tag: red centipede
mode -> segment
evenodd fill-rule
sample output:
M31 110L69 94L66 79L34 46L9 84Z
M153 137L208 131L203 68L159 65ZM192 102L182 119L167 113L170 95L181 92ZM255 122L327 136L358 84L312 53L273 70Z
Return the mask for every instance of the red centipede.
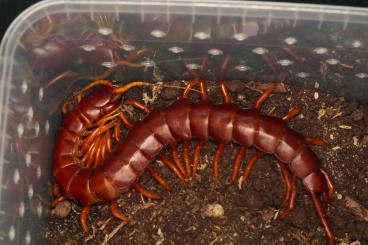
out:
M206 141L213 140L219 143L214 155L213 168L214 179L219 180L219 162L223 153L225 144L232 142L241 145L236 155L232 172L231 182L234 183L238 177L242 161L248 148L253 146L258 150L250 157L241 176L241 184L245 184L256 161L266 154L272 154L277 158L285 185L285 195L282 209L276 217L282 218L288 215L295 207L297 187L297 180L300 179L305 189L310 195L318 216L321 221L330 244L334 244L334 236L326 215L321 198L329 205L333 192L333 186L329 177L320 166L320 160L307 144L324 145L324 140L317 138L308 138L286 126L286 122L297 115L301 109L295 108L281 118L261 114L259 109L274 89L274 84L267 88L255 103L253 108L247 109L240 108L232 102L223 79L221 79L221 90L224 100L224 104L214 104L208 98L204 81L197 78L187 85L181 98L168 107L150 109L136 101L130 100L125 101L149 113L145 119L133 125L127 119L119 108L119 98L121 93L134 86L149 85L141 82L135 82L119 88L114 88L106 81L97 81L89 87L99 84L104 86L96 89L84 98L70 111L65 114L62 125L57 134L54 156L53 173L61 195L53 204L57 203L67 198L77 200L83 207L80 219L84 232L88 231L87 216L91 206L98 202L109 202L113 216L125 221L129 220L118 209L117 199L121 193L126 192L133 188L150 198L160 197L144 189L138 182L140 175L146 170L167 189L172 189L169 185L153 168L152 163L158 156L182 180L196 174L200 154ZM125 140L117 143L113 150L109 131L113 128L114 139L119 140L120 128L122 122L130 129ZM198 102L191 102L187 97L193 86L199 86L202 100ZM190 164L189 143L192 138L200 140L194 151L194 164ZM180 162L176 145L183 141L183 151L184 165ZM169 160L162 152L167 146L172 148L174 163ZM225 72L228 57L221 69L221 75Z

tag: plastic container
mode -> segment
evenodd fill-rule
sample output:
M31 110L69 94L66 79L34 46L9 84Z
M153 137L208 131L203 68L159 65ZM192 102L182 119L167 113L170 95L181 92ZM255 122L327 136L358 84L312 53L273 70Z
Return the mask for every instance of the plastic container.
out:
M218 78L218 65L226 53L231 55L230 65L226 75L227 79L283 81L313 88L318 81L320 89L364 103L368 103L368 61L368 9L299 4L223 1L90 1L52 0L41 2L25 11L11 24L2 41L0 51L0 133L0 185L0 244L40 244L41 229L49 214L50 187L52 182L50 171L54 133L59 124L60 115L59 110L62 100L79 87L86 84L88 78L75 83L75 73L90 76L103 73L110 68L118 71L114 78L129 81L142 79L157 81L163 73L166 79L188 79L183 59L187 61L186 66L197 70L203 56L209 55L209 68L204 76L210 79ZM119 58L132 58L132 62L143 64L143 68L131 68L117 64ZM155 51L143 53L142 57L131 55L142 47L150 48ZM115 45L112 53L105 50L110 41ZM50 82L56 76L62 74L65 78Z

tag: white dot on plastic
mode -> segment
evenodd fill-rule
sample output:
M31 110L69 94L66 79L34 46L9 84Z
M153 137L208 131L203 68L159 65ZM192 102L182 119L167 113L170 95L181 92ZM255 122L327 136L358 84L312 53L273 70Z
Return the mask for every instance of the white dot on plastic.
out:
M105 61L107 62L103 62L102 61L101 66L108 68L113 68L117 66L118 65L114 62L110 61Z
M366 73L359 73L355 75L357 77L363 79L368 77L368 74Z
M185 66L189 69L195 70L200 68L200 65L195 63L190 63Z
M19 123L21 124L18 124L17 129L17 134L20 139L23 135L24 133L24 128L23 124Z
M40 126L38 121L36 121L34 127L36 136L38 136L40 131Z
M126 51L132 51L136 49L136 47L132 45L128 44L124 44L121 46L121 50L122 49Z
M362 41L358 40L354 40L352 43L352 45L354 48L358 48L362 46L363 42L362 44Z
M184 49L180 47L174 46L175 47L170 47L168 50L168 51L176 54L184 52Z
M45 124L45 133L48 134L50 129L50 125L48 119Z
M11 225L9 229L8 236L10 241L13 242L15 238L16 233L15 229L13 225Z
M34 191L32 185L29 185L27 193L28 194L28 198L31 199L32 199L33 195L34 195Z
M37 214L39 218L41 218L43 209L41 203L38 203L37 210Z
M247 39L248 37L246 34L242 33L237 33L233 35L233 38L238 41L243 41Z
M267 49L260 47L256 47L258 48L255 48L251 51L254 53L261 55L266 53L269 51Z
M309 73L304 72L300 72L295 75L301 78L304 78L309 77Z
M208 54L215 56L223 54L223 51L219 49L213 48L215 49L212 49L208 50Z
M28 85L27 81L23 81L21 85L21 90L24 95L26 93L28 89Z
M15 184L19 184L18 183L20 179L20 174L18 169L15 169L15 170L13 174L13 181Z
M81 49L88 52L95 50L97 48L95 46L86 44L87 45L81 45L80 48Z
M29 167L31 163L31 159L32 157L30 152L27 152L25 156L25 158L26 166Z
M166 36L166 32L165 32L161 30L152 30L150 34L152 36L156 38L161 38Z
M250 67L245 65L237 65L235 68L236 70L244 72L245 71L251 70L250 69Z
M42 87L39 89L38 97L39 95L39 101L42 101L44 95L44 91Z
M31 107L29 107L27 111L27 118L29 122L32 121L34 114L33 108Z
M278 64L282 66L288 66L293 64L294 62L290 60L286 59L282 59L282 60L277 61Z
M25 244L28 245L31 243L31 236L30 231L27 231L26 233L25 240Z
M326 62L327 63L331 65L335 65L339 63L339 60L332 58L331 59L327 59Z
M324 47L318 47L314 49L313 52L315 52L317 54L321 55L322 54L326 54L328 51L328 49Z
M194 32L194 37L200 40L210 39L209 38L211 37L209 33L203 32L196 32L195 34Z
M297 42L296 38L292 37L288 37L284 39L284 42L289 45L292 45L296 43Z
M155 66L155 62L152 60L146 60L142 62L141 61L141 65L145 66L146 67L154 67Z
M19 210L19 217L22 218L24 217L25 210L25 206L24 202L20 202L18 212Z
M37 179L40 179L41 177L41 168L42 167L38 166L36 172Z
M113 32L114 31L110 28L106 27L102 27L98 29L98 32L101 34L106 36L112 34Z

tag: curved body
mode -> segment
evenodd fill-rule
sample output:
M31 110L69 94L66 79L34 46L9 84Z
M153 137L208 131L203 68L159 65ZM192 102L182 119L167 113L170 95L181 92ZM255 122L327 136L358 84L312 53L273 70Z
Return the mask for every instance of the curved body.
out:
M304 136L287 127L282 119L264 115L253 109L240 109L235 104L229 103L216 105L207 100L196 103L191 103L186 98L177 101L167 108L158 108L154 110L142 121L136 124L130 131L126 139L118 144L111 154L97 168L85 167L81 164L76 156L76 152L79 136L83 131L86 125L114 108L107 90L103 93L105 97L101 96L101 92L96 91L92 92L98 94L92 100L85 99L73 110L66 115L63 121L63 127L58 133L54 161L53 173L63 195L74 199L83 205L90 205L99 201L110 201L117 198L121 193L129 190L138 178L165 147L169 145L175 145L179 141L195 138L205 140L211 139L223 143L233 142L248 147L253 146L263 152L275 155L279 160L288 164L291 172L301 179L305 188L310 192L324 192L328 189L326 180L319 166L319 159L308 146Z

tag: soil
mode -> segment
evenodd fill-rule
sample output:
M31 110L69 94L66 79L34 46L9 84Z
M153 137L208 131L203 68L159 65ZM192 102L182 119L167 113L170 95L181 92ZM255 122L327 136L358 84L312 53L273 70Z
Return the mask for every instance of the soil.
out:
M274 220L275 213L280 207L284 193L284 186L275 158L268 154L257 162L245 188L239 189L237 185L229 185L235 153L239 146L232 144L227 145L220 166L220 182L214 182L212 164L216 142L207 142L201 156L200 166L196 178L181 185L177 177L158 160L152 164L174 188L170 194L147 174L142 175L140 183L150 191L161 195L162 200L154 201L148 200L133 190L121 196L119 202L122 212L131 218L131 222L123 223L112 217L107 205L93 206L88 218L90 229L89 237L84 234L79 223L79 215L81 208L77 203L71 202L72 210L66 218L52 216L43 231L44 244L211 244L326 244L325 233L316 215L310 198L299 182L295 210L283 220ZM368 145L368 107L320 91L285 85L286 91L273 94L266 102L261 110L265 114L281 117L294 107L299 105L303 109L300 115L289 122L289 127L307 136L324 138L330 144L324 147L310 145L321 160L321 164L333 181L335 188L335 194L328 212L329 220L336 236L337 244L368 244ZM247 87L238 81L228 83L233 101L240 107L250 108L260 93ZM172 103L181 90L166 87L149 105L153 107ZM215 83L208 83L210 99L218 103L222 102L221 94ZM142 89L136 89L126 94L128 98L142 99ZM132 118L143 118L143 114L135 110ZM246 158L248 160L255 149L249 149ZM193 100L198 100L198 93L192 93ZM177 86L184 86L184 82L172 82ZM145 89L146 94L152 98L152 92ZM192 150L197 142L192 140ZM247 160L243 160L242 170Z

